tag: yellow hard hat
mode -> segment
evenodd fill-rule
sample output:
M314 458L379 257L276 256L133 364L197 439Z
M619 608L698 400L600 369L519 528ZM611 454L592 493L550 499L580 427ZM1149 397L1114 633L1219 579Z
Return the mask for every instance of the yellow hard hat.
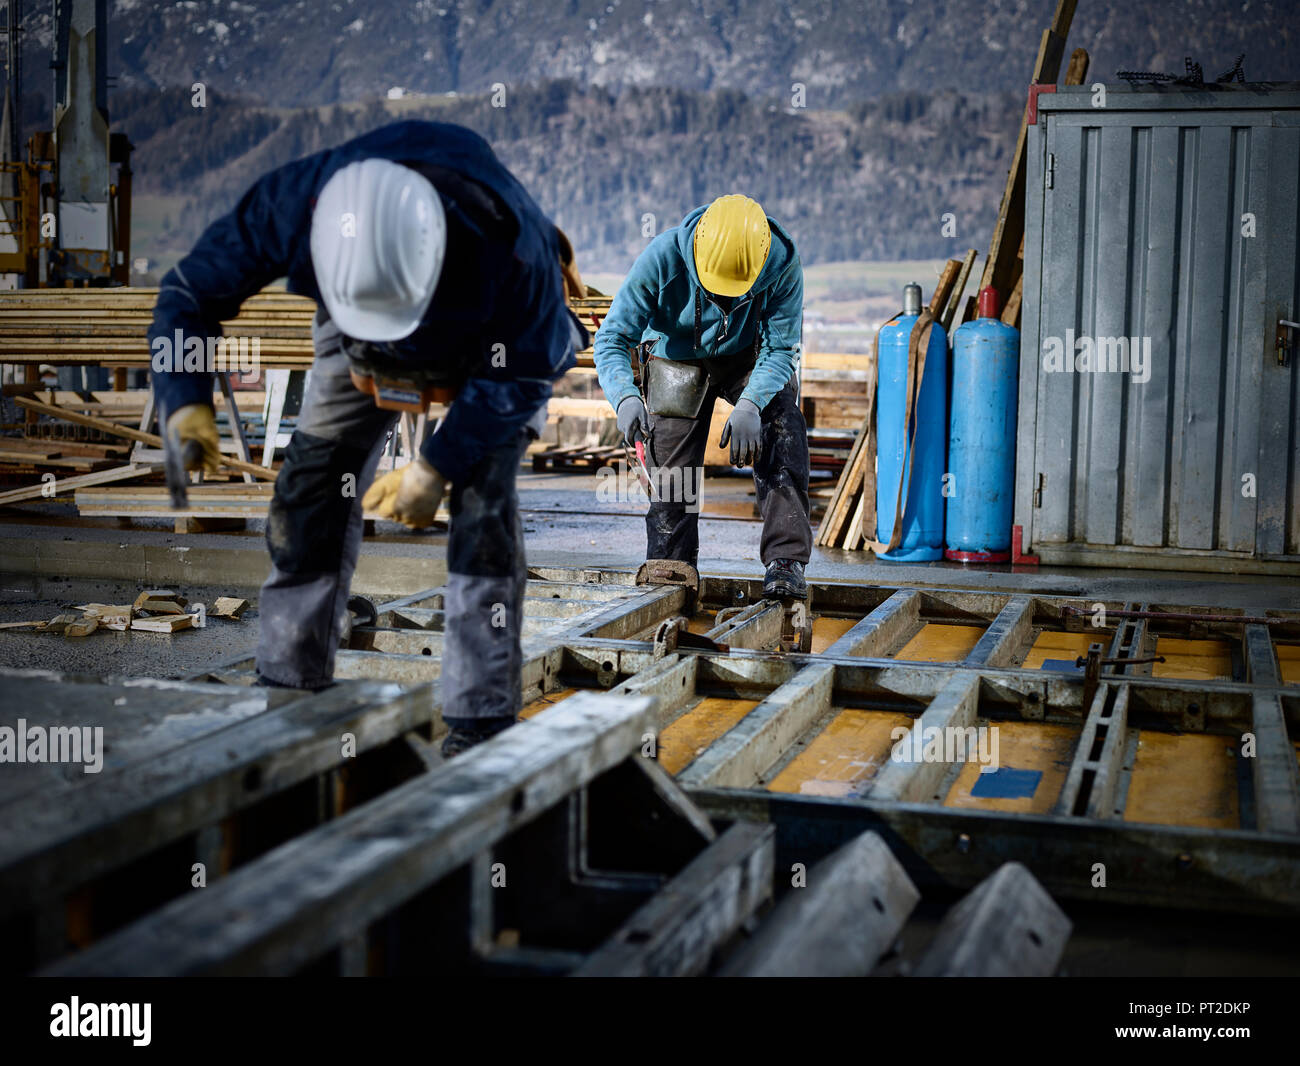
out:
M771 242L771 232L765 213L757 202L743 195L729 194L715 199L701 217L694 232L693 249L697 273L704 288L717 295L731 297L740 296L749 291L758 277L767 259Z

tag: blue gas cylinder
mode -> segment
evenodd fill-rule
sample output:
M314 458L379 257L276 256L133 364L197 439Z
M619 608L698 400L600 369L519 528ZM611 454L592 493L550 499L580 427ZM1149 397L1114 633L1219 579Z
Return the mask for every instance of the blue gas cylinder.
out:
M963 562L999 562L1009 560L1012 531L1020 333L997 318L997 293L986 287L979 295L979 317L960 326L953 334L951 411L948 444L950 478L946 503L946 559Z
M947 337L938 323L931 328L924 369L913 416L915 431L915 449L898 547L877 557L887 561L931 561L943 558L944 532L943 476L946 468L947 406ZM904 423L906 407L908 354L911 331L920 314L920 286L907 285L904 296L904 315L880 329L878 339L878 385L876 411L877 436L876 539L887 544L890 540L913 427Z

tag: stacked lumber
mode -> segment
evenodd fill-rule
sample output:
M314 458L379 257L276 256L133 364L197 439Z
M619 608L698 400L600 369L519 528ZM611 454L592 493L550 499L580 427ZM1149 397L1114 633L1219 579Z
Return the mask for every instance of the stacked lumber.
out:
M1024 279L1023 274L1027 127L1031 108L1027 102L990 245L979 289L991 286L997 291L1004 323L1019 329ZM1059 0L1052 21L1043 33L1030 84L1032 95L1035 85L1055 85L1065 53L1066 40L1078 0ZM1086 77L1089 64L1089 54L1081 47L1071 54L1065 79L1065 85L1081 85Z

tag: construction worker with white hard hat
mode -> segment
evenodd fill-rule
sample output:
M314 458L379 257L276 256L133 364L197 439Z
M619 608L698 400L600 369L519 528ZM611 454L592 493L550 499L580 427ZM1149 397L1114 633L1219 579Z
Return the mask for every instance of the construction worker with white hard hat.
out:
M655 237L632 266L596 336L594 354L600 385L616 412L619 428L628 444L643 441L653 494L647 515L647 559L669 559L697 566L699 484L714 404L720 396L735 406L720 437L734 466L752 466L763 525L760 550L765 567L764 596L786 599L806 599L805 567L812 548L808 495L809 459L805 422L798 405L797 361L801 343L804 274L793 238L751 198L733 194L691 211L678 226ZM633 371L633 355L641 364L640 389Z
M315 298L314 355L300 414L275 486L266 529L272 568L261 592L257 672L264 685L314 690L330 685L367 511L417 528L431 525L445 495L451 508L440 697L449 732L442 749L449 757L513 724L520 706L521 630L526 571L515 483L526 441L543 427L553 382L571 367L588 336L567 308L566 291L583 294L568 242L477 134L450 124L411 121L394 124L271 171L252 186L231 212L214 223L162 283L149 338L156 352L177 337L213 337L247 298L284 275L290 290ZM169 439L189 453L192 467L214 470L219 456L210 373L196 368L157 370L152 380ZM446 416L409 463L373 481L380 455L400 410L422 411L434 400L451 403Z

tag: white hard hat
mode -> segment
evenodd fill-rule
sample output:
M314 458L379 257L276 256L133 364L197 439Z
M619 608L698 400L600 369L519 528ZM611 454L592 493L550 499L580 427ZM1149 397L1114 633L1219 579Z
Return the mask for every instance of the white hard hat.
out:
M321 189L313 215L310 243L316 279L329 316L343 334L364 341L391 341L406 337L417 328L431 300L441 272L446 248L446 222L443 207L434 186L417 171L389 160L371 159L350 164L334 174Z

